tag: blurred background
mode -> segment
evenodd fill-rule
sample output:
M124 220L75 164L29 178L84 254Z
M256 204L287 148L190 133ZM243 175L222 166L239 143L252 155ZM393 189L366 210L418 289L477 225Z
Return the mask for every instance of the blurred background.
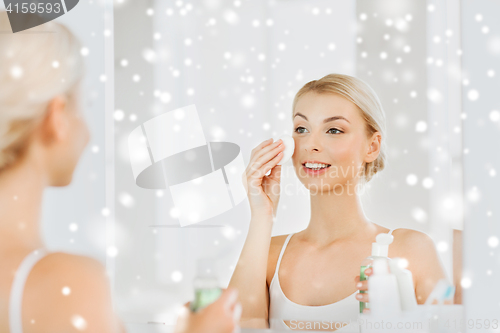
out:
M227 141L240 145L246 165L252 149L263 140L292 132L291 106L294 95L305 83L331 73L350 74L368 82L379 95L387 116L388 167L371 181L362 198L366 215L371 221L389 228L412 228L432 236L449 278L457 288L455 303L465 302L467 316L481 318L498 313L500 303L487 297L500 288L492 283L500 273L498 190L500 107L497 92L500 87L500 23L496 17L500 10L499 1L341 0L156 0L85 1L60 19L82 38L88 69L86 81L86 114L93 136L70 188L49 190L44 209L44 236L50 248L90 255L106 264L112 283L116 309L126 323L174 322L176 308L193 298L192 282L198 258L214 257L221 287L227 286L246 237L250 214L247 200L223 214L189 227L181 228L169 190L148 190L136 186L129 160L128 134L154 116L195 103L207 141ZM296 178L291 163L283 166L283 188L273 236L299 231L307 226L310 212L308 196Z

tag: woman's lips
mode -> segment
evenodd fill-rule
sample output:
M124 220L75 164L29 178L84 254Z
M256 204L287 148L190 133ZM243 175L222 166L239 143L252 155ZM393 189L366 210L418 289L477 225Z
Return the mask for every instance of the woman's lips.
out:
M330 166L317 170L312 169L308 168L304 165L303 168L305 170L306 174L313 175L319 175L325 173L327 169L328 170Z

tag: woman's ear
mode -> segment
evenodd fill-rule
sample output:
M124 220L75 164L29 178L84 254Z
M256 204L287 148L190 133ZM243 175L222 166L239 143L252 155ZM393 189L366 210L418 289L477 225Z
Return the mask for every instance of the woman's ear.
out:
M61 96L57 96L50 101L47 107L46 115L41 124L40 129L40 134L42 139L44 143L48 144L59 141L64 140L68 135L70 128L69 120L68 115L66 111L66 104L67 102L65 98Z
M365 163L369 163L375 160L378 156L380 152L381 146L381 140L382 138L380 133L379 132L375 132L372 136L368 142L369 142L367 153L365 157Z

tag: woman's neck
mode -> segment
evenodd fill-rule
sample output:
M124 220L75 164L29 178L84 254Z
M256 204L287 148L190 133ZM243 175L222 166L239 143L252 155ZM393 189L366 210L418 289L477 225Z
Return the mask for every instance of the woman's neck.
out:
M35 164L28 161L24 161L1 172L0 173L0 233L2 236L2 242L0 242L0 251L13 250L20 248L24 248L35 249L44 246L40 235L39 223L42 197L45 186L45 181L39 167Z
M325 192L310 195L311 207L311 217L310 222L304 233L308 239L322 245L330 244L335 241L349 238L354 235L360 235L367 231L370 233L376 231L376 227L365 217L359 197L355 192L353 187L345 187L342 192L338 186L337 191Z

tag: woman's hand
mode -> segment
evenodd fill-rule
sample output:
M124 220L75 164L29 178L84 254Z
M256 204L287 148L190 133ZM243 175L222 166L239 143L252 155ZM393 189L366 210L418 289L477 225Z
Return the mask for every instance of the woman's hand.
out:
M355 298L361 302L369 302L369 294L367 293L368 289L368 280L360 281L360 277L359 275L355 277L356 287L358 290L362 290L365 292L363 293L357 293ZM373 273L373 269L371 268L367 268L364 272L367 277L372 275ZM370 309L365 308L364 310L363 308L363 313L369 313Z
M185 304L182 308L177 321L174 332L177 333L234 333L240 331L239 325L242 309L241 304L237 302L238 294L236 289L225 289L222 294L215 302L196 312L192 312L189 308L189 303Z
M250 161L243 175L243 182L247 191L252 214L276 215L277 208L280 194L280 184L281 166L276 165L282 158L285 147L281 139L273 143L271 138L260 144L252 150ZM268 176L265 174L272 170Z

